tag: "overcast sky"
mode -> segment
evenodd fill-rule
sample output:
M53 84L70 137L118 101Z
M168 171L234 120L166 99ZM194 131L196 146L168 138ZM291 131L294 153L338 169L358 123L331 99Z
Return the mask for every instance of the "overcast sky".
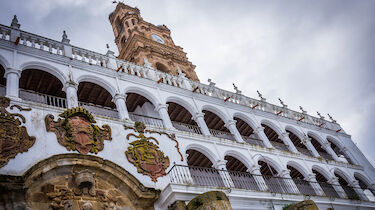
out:
M298 110L299 105L303 106L308 113L316 116L316 110L323 114L330 113L358 145L373 163L375 159L375 81L375 1L316 0L256 1L244 0L240 1L208 0L203 1L169 0L146 0L128 1L124 3L140 8L143 19L157 25L164 24L170 29L175 43L185 49L191 62L196 65L196 71L202 83L207 83L208 77L217 83L218 87L233 91L232 83L236 84L245 95L257 98L256 90L260 90L270 103L278 104L279 96L291 109ZM0 24L9 25L13 15L17 14L23 30L54 39L61 40L62 31L66 30L72 44L102 53L106 52L106 43L110 44L112 50L116 51L112 29L108 20L108 15L115 7L111 0L9 0L1 2L0 15Z

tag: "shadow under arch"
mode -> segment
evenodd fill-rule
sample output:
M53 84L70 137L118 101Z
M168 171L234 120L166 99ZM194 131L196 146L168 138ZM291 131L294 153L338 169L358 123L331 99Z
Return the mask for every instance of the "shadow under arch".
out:
M47 209L56 207L54 202L56 198L61 201L58 205L63 207L68 204L75 209L81 208L83 204L92 206L95 209L101 208L107 209L111 205L121 209L126 207L143 209L153 207L155 202L161 192L152 188L145 187L141 182L122 167L108 160L95 156L69 153L71 154L65 154L55 155L39 162L30 168L23 176L26 201L32 209Z
M174 96L170 96L166 98L165 101L166 104L170 102L176 103L177 104L183 107L193 116L197 113L197 109L187 101L184 99Z
M245 166L246 166L247 169L251 169L252 165L251 166L251 161L249 161L247 157L241 153L231 150L229 150L224 153L224 160L225 158L225 157L230 156L237 159L239 161Z
M299 163L295 161L288 161L286 165L289 166L291 166L296 169L306 178L307 178L310 173L309 174L309 170L308 170Z
M29 69L37 69L49 73L59 79L62 84L65 85L65 84L68 80L67 76L60 70L57 68L49 64L41 62L31 61L32 62L27 62L20 65L21 72L22 71Z
M124 91L125 94L134 93L146 98L146 99L150 101L154 107L156 107L160 104L160 100L157 99L154 95L154 94L147 90L141 87L135 86L128 86L130 87L126 87Z
M207 111L211 112L218 116L224 123L228 121L229 120L231 119L223 112L216 107L208 104L206 104L202 106L201 109L202 112L206 110Z
M217 164L218 156L213 153L209 151L212 151L208 148L204 146L196 144L191 144L187 146L185 150L185 154L187 154L188 150L194 150L202 154L207 158L208 158L212 165L211 167Z
M101 87L102 88L103 88L110 93L111 96L114 97L116 93L116 88L111 84L105 80L104 80L99 77L92 75L87 74L85 75L81 75L81 76L77 78L77 84L84 82L87 82L92 83Z

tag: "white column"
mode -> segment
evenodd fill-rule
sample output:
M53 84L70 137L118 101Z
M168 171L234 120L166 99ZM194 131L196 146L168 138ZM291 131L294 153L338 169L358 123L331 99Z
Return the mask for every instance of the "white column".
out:
M350 185L358 195L362 201L363 200L367 201L369 200L360 186L358 181L356 180L354 180Z
M254 133L258 135L258 136L263 142L266 148L273 148L273 145L272 145L267 137L264 132L264 127L257 127L254 131Z
M193 115L193 120L197 123L201 131L204 136L211 136L211 133L210 133L206 123L204 120L204 113L196 113L194 117Z
M168 105L166 104L159 104L155 109L157 112L158 110L159 115L161 118L163 122L165 128L173 130L175 130L175 128L173 126L168 113Z
M237 142L244 142L244 141L241 136L241 135L238 130L236 126L236 121L234 120L228 120L225 124L225 126L229 129L231 133L234 137Z
M335 176L334 176L327 182L332 185L335 190L341 198L345 198L346 196L344 189L342 188L338 181L338 178Z
M227 170L226 165L227 161L225 160L218 160L216 164L214 166L218 171L220 176L222 179L224 183L225 187L232 188L234 187L234 184L230 176L230 175Z
M331 147L331 143L327 141L328 142L325 142L322 146L328 154L330 154L335 161L339 161L339 159L337 155L333 150Z
M296 148L292 141L290 139L288 133L283 133L278 137L281 139L291 152L295 153L299 153L299 152Z
M78 107L78 98L77 94L78 86L77 84L71 81L70 81L65 84L64 91L66 92L66 96L67 106L69 109L74 107Z
M318 157L320 156L318 152L313 145L312 146L311 140L308 136L304 136L306 137L302 140L305 145L310 152L311 152L314 157Z
M309 173L307 177L305 177L306 182L307 181L308 181L316 193L316 194L321 196L322 194L323 196L324 192L320 185L317 181L316 179L316 175L313 173L310 174Z
M19 80L21 76L21 70L12 68L8 68L5 72L4 78L5 76L6 80L6 97L7 97L14 100L20 100L19 97Z
M262 175L260 170L260 166L257 164L255 165L253 165L253 167L247 170L250 174L252 174L254 179L258 186L260 191L267 191L268 189L268 187Z
M124 121L129 119L129 114L126 105L126 99L127 95L126 94L122 94L116 93L113 99L114 103L115 102L117 110L119 114L119 119Z
M281 180L285 182L285 186L288 188L290 187L290 189L286 189L288 191L286 192L300 194L300 192L296 185L294 181L291 177L290 175L290 171L289 169L285 169L281 171L278 175L280 177L284 178L286 179Z

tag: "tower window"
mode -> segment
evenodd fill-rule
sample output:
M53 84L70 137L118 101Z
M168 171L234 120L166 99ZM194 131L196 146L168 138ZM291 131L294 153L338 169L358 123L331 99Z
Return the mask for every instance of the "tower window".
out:
M131 21L133 26L134 24L135 26L135 19L133 19Z
M129 27L129 24L127 20L125 23L126 27Z
M168 68L163 64L158 62L157 64L156 62L156 69L161 71L164 72L169 72Z

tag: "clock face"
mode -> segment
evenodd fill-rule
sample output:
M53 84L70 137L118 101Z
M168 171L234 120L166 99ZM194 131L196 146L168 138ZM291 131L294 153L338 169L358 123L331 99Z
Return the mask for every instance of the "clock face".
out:
M153 34L152 37L155 41L160 43L163 44L164 44L164 40L159 36L155 34Z

